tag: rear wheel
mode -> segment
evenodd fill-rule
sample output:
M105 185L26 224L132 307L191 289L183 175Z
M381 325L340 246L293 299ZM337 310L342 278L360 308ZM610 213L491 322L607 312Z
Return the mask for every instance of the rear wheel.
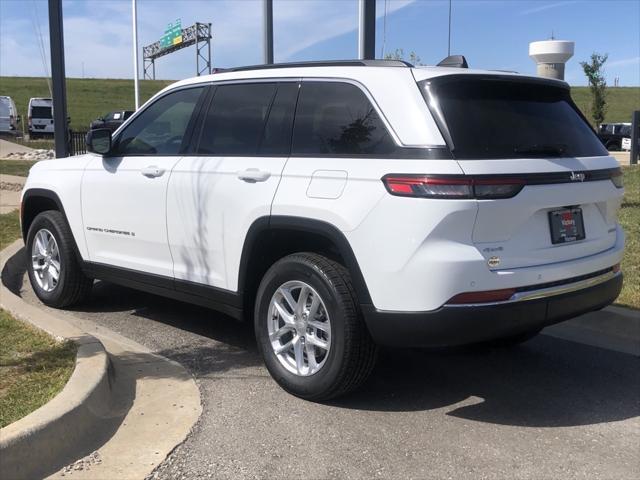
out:
M58 211L46 211L37 215L31 224L27 237L26 248L28 255L28 275L34 291L40 300L46 305L58 308L67 307L80 302L88 297L92 288L93 280L84 275L77 260L74 247L74 240L70 229L63 215Z
M359 387L369 375L375 363L377 350L361 317L349 273L344 266L318 254L301 253L287 256L274 264L263 277L257 294L254 325L258 345L268 370L277 383L287 391L297 396L312 400L325 400L342 395Z

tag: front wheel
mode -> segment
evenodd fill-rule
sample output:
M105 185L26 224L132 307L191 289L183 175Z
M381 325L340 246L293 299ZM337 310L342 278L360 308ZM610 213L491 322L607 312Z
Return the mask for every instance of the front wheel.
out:
M361 316L349 273L344 266L318 254L310 253L300 253L287 256L274 264L264 276L257 293L254 323L258 346L270 374L282 388L295 395L306 399L320 401L340 396L359 387L369 375L375 363L377 348L372 340Z
M39 299L46 305L58 308L67 307L80 302L89 296L94 281L84 275L77 260L72 233L63 215L58 211L44 211L37 215L31 224L27 235L26 248L28 259L27 269L32 288Z

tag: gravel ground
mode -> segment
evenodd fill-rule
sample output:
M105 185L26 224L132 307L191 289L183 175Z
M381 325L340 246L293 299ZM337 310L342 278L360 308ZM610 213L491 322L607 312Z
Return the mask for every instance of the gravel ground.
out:
M205 409L189 438L178 447L152 475L153 479L240 478L452 478L459 479L504 478L541 478L640 479L640 361L633 356L543 336L511 350L460 349L447 351L385 350L371 379L360 392L326 405L307 402L286 394L270 378L258 357L250 329L214 312L104 283L97 283L91 301L67 315L77 315L121 333L182 364L196 376ZM28 287L23 293L30 302L38 302Z

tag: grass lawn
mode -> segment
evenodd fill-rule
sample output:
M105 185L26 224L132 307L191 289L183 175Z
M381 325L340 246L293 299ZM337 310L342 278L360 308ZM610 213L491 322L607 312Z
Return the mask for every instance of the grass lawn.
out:
M631 122L631 115L634 110L640 110L640 87L611 87L607 89L607 110L605 116L605 123L610 122ZM574 101L589 121L592 119L590 106L591 102L591 95L588 87L571 87L571 94Z
M47 334L29 325L14 318L7 312L0 309L0 428L5 426L27 415L52 399L65 385L72 373L75 366L76 346L71 341L59 342Z
M0 174L12 175L26 177L28 176L28 172L32 165L36 163L35 161L17 160L0 160Z
M5 248L19 238L20 238L21 234L19 222L19 213L17 209L12 212L4 214L0 214L0 250Z
M625 197L619 215L619 220L626 233L626 242L625 251L622 263L622 269L625 276L623 290L616 303L640 310L640 166L623 167L625 187Z

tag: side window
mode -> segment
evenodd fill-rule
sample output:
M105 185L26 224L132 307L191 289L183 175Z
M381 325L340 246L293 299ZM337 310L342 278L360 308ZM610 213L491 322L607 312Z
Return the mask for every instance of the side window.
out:
M263 155L277 155L286 156L290 155L292 129L295 110L299 87L299 83L280 83L264 129L264 133L259 150L259 153Z
M117 144L114 150L116 155L174 155L179 153L186 130L197 103L206 87L198 87L181 90L165 95L147 108L124 129L117 139Z
M359 155L363 154L374 155L384 155L395 151L395 145L376 111L364 93L357 87L349 83L325 82L303 82L301 88L296 114L293 137L292 154L302 154L321 155L334 154Z
M254 84L240 84L222 85L217 88L205 120L197 153L221 155L253 155L257 153L268 113L276 91L276 83L256 83Z

